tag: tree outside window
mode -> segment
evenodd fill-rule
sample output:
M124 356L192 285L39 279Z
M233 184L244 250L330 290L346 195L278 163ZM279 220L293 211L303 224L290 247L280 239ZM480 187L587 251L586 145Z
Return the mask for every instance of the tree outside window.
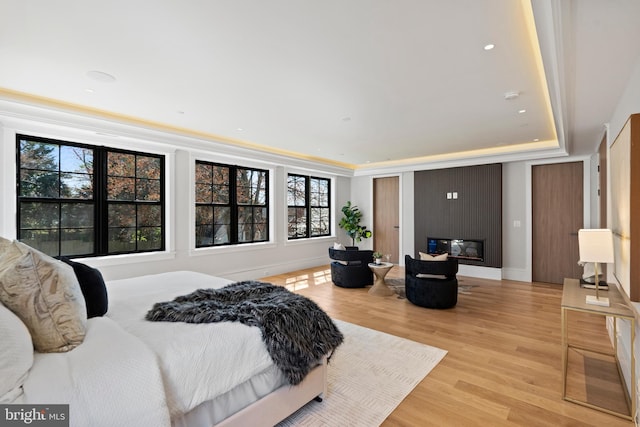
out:
M163 190L164 156L121 151L61 141L18 135L17 140L18 156L18 239L52 256L83 256L163 250L164 246Z
M287 182L288 226L288 238L293 239L326 236L330 234L330 223L331 219L330 210L330 179L293 174L289 174Z

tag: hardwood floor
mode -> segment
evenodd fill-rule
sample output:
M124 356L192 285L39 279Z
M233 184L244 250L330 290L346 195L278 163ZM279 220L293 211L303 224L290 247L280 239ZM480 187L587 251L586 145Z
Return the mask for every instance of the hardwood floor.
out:
M345 289L332 285L329 265L261 279L287 288L315 300L331 317L448 350L447 356L412 392L384 422L383 426L632 426L631 421L562 400L561 333L560 308L562 289L557 285L479 279L459 276L459 284L469 288L460 292L457 307L447 310L434 310L415 306L405 299L370 296L365 289ZM626 403L613 358L585 357L574 351L570 358L568 390L571 396L594 402L605 402L624 410ZM572 343L586 342L602 351L611 352L603 317L574 314L569 318ZM395 265L386 278L403 277L404 269ZM580 372L589 371L587 383Z

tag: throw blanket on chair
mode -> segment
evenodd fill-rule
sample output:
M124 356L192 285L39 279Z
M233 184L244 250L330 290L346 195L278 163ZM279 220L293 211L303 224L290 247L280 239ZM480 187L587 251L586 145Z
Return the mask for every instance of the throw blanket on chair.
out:
M177 297L172 301L156 303L146 315L146 320L194 323L209 323L227 321L237 321L246 325L260 328L263 340L275 364L283 373L290 384L295 385L300 383L311 369L326 355L330 355L342 342L344 337L327 314L312 301L303 296L292 293L283 287L256 281L243 281L228 285L219 289L199 289L189 294Z

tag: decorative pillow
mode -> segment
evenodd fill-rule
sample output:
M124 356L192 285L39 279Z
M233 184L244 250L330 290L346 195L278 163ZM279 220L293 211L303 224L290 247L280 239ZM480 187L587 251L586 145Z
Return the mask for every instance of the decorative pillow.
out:
M66 257L59 257L60 260L72 267L80 286L82 293L84 297L87 310L87 318L97 317L105 315L108 310L108 298L106 286L102 275L100 271L87 265L73 261Z
M429 279L445 279L448 277L444 275L427 274L425 273L418 273L420 274L416 274L417 279L418 278Z
M448 254L446 253L438 255L433 256L429 254L421 252L419 252L420 258L420 260L427 261L444 261L448 259Z
M0 238L0 300L23 321L31 334L35 350L41 352L63 352L71 350L83 342L86 328L86 308L79 284L71 267L20 242Z
M32 339L27 328L21 320L12 312L2 304L0 304L0 343L0 379L0 403L14 403L22 393L22 385L32 365L34 360Z
M345 246L340 243L335 242L333 248L333 249L338 250L345 250Z

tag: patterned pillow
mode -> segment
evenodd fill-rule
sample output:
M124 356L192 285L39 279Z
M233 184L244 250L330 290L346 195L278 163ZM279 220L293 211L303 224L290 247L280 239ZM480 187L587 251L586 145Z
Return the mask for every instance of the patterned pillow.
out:
M83 342L85 334L87 317L85 304L78 281L71 267L20 242L0 238L0 301L20 318L28 328L36 351L43 352L63 352L71 350Z
M0 302L0 343L0 379L0 403L14 403L22 394L22 385L34 361L32 340L28 330L22 321L12 312L2 304Z

